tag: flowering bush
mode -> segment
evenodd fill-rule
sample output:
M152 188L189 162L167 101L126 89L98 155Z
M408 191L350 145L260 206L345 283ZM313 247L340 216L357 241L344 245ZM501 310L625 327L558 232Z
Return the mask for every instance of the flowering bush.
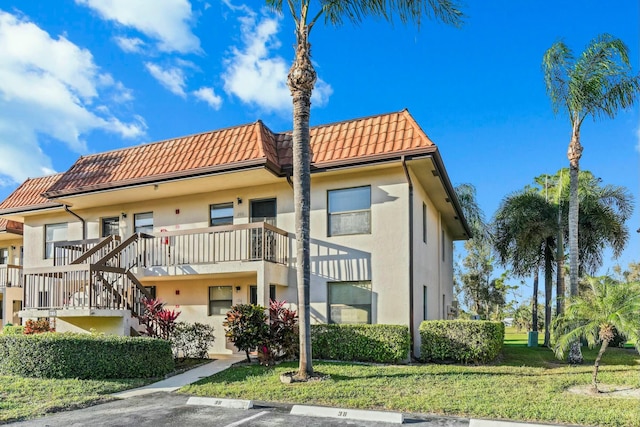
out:
M200 323L189 324L184 322L177 322L173 335L171 339L174 357L178 357L181 352L184 358L208 358L208 348L215 341L214 329L212 326Z

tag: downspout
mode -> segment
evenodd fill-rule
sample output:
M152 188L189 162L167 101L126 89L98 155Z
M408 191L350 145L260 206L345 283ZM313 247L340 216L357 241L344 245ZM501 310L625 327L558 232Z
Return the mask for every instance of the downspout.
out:
M64 205L64 207L65 211L69 213L81 221L82 225L82 240L86 240L86 223L84 219L69 209L68 205Z
M286 171L286 179L291 188L293 189L293 182L291 176L292 176L292 172L290 171Z
M414 348L414 332L415 334L414 325L414 270L413 266L414 262L414 252L413 241L414 237L413 210L413 185L406 163L404 154L401 158L402 164L408 184L408 188L409 230L409 315L410 317L409 328L411 340L410 355L412 359L415 357Z

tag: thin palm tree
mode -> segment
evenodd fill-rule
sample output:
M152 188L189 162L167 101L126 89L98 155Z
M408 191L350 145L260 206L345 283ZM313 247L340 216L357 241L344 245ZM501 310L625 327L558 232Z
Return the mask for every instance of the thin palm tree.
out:
M414 22L419 25L424 16L455 26L461 25L463 15L456 0L359 0L286 0L266 0L266 4L278 12L282 12L285 4L295 23L295 57L287 78L287 83L293 99L293 180L294 188L296 244L296 258L300 343L300 355L298 377L306 378L313 373L311 354L309 295L310 297L310 251L309 247L310 229L310 115L311 97L317 76L311 60L311 45L309 39L311 31L323 16L324 22L336 26L342 25L345 20L357 23L368 17L380 17L390 21L396 14L403 23Z
M608 34L602 34L593 40L579 57L575 58L570 48L562 41L556 42L545 52L542 63L547 91L555 113L561 110L566 112L571 123L572 131L567 153L570 165L570 188L569 215L570 295L575 296L578 292L579 262L578 225L579 218L578 179L579 163L583 150L580 139L581 127L585 119L590 116L596 119L604 117L614 118L619 110L633 105L640 90L640 75L632 75L632 70L629 60L627 47L622 41Z
M598 392L598 385L597 378L600 362L609 344L617 333L635 342L636 347L640 352L640 282L623 283L606 276L601 277L589 277L587 281L589 286L588 290L568 300L565 313L557 318L554 324L554 330L555 342L554 351L557 357L561 359L574 342L585 339L591 349L600 343L600 349L594 362L591 388L594 392Z
M513 274L518 277L534 276L533 315L533 325L537 326L537 298L538 274L540 267L544 264L545 298L545 345L550 345L551 304L555 239L557 228L555 206L547 201L543 195L529 189L508 196L502 201L494 218L493 233L493 240L500 264L511 267Z

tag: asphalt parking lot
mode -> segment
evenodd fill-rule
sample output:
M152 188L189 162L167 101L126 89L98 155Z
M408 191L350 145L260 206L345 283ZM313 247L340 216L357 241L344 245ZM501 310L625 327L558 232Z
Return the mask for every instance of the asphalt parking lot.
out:
M257 402L255 408L247 410L232 409L204 406L187 405L188 396L174 393L160 392L106 403L82 409L54 414L33 420L8 424L13 426L30 427L108 426L112 427L121 426L167 426L264 427L287 426L321 427L332 426L396 427L400 424L343 420L331 418L320 418L289 415L291 405L276 405ZM469 427L469 419L426 417L405 417L404 424L414 427Z

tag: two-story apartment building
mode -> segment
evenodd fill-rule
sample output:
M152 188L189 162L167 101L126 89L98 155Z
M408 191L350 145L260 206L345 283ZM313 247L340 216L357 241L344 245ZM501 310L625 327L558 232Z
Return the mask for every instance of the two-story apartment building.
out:
M156 296L181 313L179 320L212 324L218 336L212 352L231 352L234 348L225 341L222 323L229 306L240 303L268 304L269 298L296 303L294 201L291 183L291 132L274 133L260 122L80 157L66 173L26 181L0 205L1 217L23 224L23 240L13 246L24 246L21 318L53 317L58 331L83 331L94 330L128 335L138 325L134 317L142 295ZM311 128L312 173L311 218L311 314L313 322L409 324L417 354L420 342L417 326L424 319L449 318L453 312L453 240L467 239L470 233L437 148L406 110L399 112L319 126Z

